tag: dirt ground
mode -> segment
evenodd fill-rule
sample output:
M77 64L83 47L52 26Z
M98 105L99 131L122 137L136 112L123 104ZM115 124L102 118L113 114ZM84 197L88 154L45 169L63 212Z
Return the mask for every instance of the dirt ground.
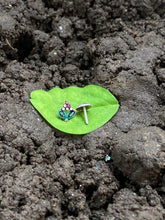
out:
M165 59L165 0L37 0L0 0L0 220L136 220L165 220ZM31 91L38 89L48 90L54 87L64 88L72 85L81 86L94 84L102 86L112 92L120 102L120 108L117 114L107 124L93 132L83 136L69 135L55 130L38 114L29 101ZM105 155L111 156L111 160L106 162Z

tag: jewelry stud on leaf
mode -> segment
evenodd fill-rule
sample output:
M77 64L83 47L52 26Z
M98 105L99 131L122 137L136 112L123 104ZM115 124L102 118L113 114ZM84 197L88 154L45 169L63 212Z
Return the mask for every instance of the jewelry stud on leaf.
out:
M67 123L67 121L75 116L76 112L71 106L72 105L70 105L68 100L66 100L63 106L58 112L58 113L60 117L61 118L65 120ZM68 113L64 111L70 111Z
M81 104L75 108L77 109L75 110L79 110L83 108L85 120L85 121L88 126L88 121L87 112L87 108L91 107L91 104L83 103L85 104Z

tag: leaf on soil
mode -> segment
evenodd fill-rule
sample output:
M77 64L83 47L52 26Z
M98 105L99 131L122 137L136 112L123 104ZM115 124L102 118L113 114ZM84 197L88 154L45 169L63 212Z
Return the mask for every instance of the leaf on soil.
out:
M89 85L82 88L73 86L62 89L58 88L54 88L47 92L43 90L37 90L32 92L30 100L32 104L38 111L52 126L61 131L72 134L85 134L93 131L100 127L110 120L118 110L119 106L117 99L107 90L99 86L93 85ZM66 122L59 117L58 112L62 107L66 100L68 100L72 107L72 108L76 109L77 106L83 103L90 103L92 108L87 109L87 112L89 124L86 125L83 111L77 111L75 117Z

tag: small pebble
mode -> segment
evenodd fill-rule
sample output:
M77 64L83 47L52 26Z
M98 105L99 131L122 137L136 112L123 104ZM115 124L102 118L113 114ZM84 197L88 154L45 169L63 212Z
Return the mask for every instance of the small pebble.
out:
M107 162L111 160L111 157L108 155L106 155L105 160Z
M100 166L97 162L96 164L96 168L99 169L100 167Z

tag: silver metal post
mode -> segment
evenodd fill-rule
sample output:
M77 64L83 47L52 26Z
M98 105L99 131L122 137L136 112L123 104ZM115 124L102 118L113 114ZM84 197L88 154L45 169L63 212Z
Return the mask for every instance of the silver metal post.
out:
M86 124L88 125L88 120L87 113L85 105L83 108L85 119Z

